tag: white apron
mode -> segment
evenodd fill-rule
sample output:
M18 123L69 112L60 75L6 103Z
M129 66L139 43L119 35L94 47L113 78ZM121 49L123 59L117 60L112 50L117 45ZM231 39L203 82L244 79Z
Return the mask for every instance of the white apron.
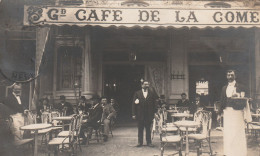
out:
M223 134L224 140L224 155L229 156L247 156L247 147L245 131L244 112L243 110L234 110L233 108L229 107L227 107L224 111L224 130Z
M20 140L18 139L23 137L23 131L20 130L20 127L23 126L24 126L24 118L22 114L23 113L18 113L11 115L11 116L13 120L13 123L11 127L12 133L16 136L15 139L16 140Z

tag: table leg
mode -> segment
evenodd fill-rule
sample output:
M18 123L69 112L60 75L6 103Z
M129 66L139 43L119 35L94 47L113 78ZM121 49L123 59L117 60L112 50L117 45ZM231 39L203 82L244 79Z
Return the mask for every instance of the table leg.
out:
M185 156L188 156L189 154L189 146L188 133L188 127L186 127L186 151Z
M34 156L38 156L38 130L35 130L35 137L34 135L35 139L34 137L35 142L34 147Z
M64 126L64 121L62 121L62 131L64 131L64 130L65 124Z

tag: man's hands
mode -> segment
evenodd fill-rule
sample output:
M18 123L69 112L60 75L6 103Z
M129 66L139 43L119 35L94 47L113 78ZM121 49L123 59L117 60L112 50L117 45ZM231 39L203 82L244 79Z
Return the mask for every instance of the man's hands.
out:
M136 118L136 116L131 116L133 117L131 118L135 120Z
M217 121L220 122L221 120L221 115L218 115L217 117Z

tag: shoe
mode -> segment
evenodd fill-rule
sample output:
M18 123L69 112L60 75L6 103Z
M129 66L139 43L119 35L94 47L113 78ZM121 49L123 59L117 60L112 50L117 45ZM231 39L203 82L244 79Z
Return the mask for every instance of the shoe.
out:
M143 145L139 143L135 146L138 147L142 147Z
M106 135L102 136L104 137L104 142L107 142L108 140L108 136Z
M147 146L150 147L154 147L154 145L150 143L148 143Z
M83 139L81 143L81 145L86 145L87 140L85 139Z

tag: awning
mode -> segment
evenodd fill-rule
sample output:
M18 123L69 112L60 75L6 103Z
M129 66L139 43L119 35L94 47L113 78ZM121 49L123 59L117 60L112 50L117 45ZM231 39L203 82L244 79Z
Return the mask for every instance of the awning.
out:
M84 26L88 25L108 27L109 26L122 26L129 27L138 26L142 27L146 26L151 27L173 27L177 28L184 27L196 27L200 28L211 27L219 27L223 28L234 27L243 27L247 28L254 27L260 27L260 7L255 6L255 4L248 4L240 2L213 2L181 1L150 1L149 3L141 1L131 0L133 1L127 1L119 2L121 1L111 2L109 1L104 4L85 4L78 6L24 6L24 25L28 26L47 25L55 25L59 26L64 25L71 25Z

